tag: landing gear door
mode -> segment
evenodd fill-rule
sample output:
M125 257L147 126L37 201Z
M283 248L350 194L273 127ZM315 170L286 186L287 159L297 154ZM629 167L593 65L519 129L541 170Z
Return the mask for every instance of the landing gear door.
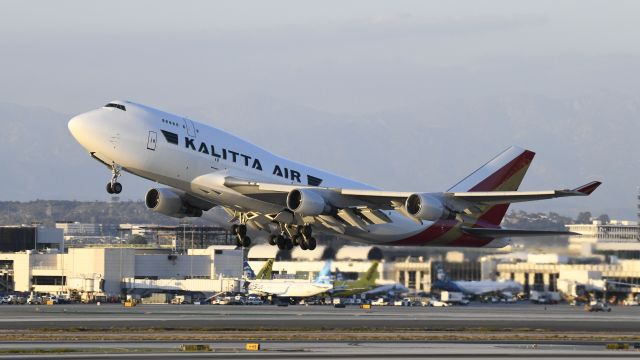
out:
M157 139L157 133L153 131L149 131L148 138L147 149L150 150L155 151L156 147Z
M196 133L194 125L192 121L188 119L183 119L187 132L188 135L192 137L196 137Z

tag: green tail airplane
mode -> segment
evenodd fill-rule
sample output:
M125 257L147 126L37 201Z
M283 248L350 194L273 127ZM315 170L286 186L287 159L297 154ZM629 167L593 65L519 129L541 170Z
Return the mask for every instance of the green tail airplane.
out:
M335 281L333 289L330 294L335 297L348 297L372 290L377 287L376 280L378 277L378 273L377 269L379 262L375 261L370 268L356 280L346 281Z
M272 269L274 261L274 259L268 259L256 276L255 279L262 280L268 280L272 279Z

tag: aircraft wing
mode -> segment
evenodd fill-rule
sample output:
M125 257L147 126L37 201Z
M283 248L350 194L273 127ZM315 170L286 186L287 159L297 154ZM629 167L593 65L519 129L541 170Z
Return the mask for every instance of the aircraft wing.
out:
M287 194L293 190L307 188L316 190L325 194L330 201L339 208L364 207L374 210L388 210L401 208L409 197L415 193L406 192L360 189L348 189L280 184L257 182L228 177L225 181L225 186L239 190L251 188L252 192L246 196L255 196L259 198L269 194L272 200L285 205ZM542 191L493 191L471 192L454 192L434 193L430 194L439 198L449 207L461 212L470 206L476 206L541 200L572 196L588 196L602 183L598 181L594 181L571 190L567 189Z
M498 191L476 192L462 192L444 193L445 196L485 205L494 204L508 203L532 201L572 196L589 196L602 182L594 181L571 190L567 189L561 190L539 191Z
M370 189L354 189L260 182L229 176L221 178L214 174L205 175L194 181L201 190L214 187L207 184L214 182L219 185L221 180L224 187L231 189L246 196L282 207L282 211L274 214L257 214L250 219L259 227L266 227L271 221L285 219L299 223L305 222L305 216L288 210L287 197L294 191L311 191L322 198L334 211L330 214L313 216L313 220L339 233L345 233L347 225L366 231L368 224L384 224L393 222L384 210L395 210L419 223L424 221L408 213L406 206L408 200L413 196L427 196L448 216L457 216L462 223L473 223L474 216L481 214L488 208L497 204L531 201L571 196L588 196L602 183L595 181L571 190L527 191L489 191L420 193L389 191ZM467 233L488 237L532 236L549 235L567 235L567 232L544 233L539 232L507 230L496 227L481 234L479 229L469 227Z

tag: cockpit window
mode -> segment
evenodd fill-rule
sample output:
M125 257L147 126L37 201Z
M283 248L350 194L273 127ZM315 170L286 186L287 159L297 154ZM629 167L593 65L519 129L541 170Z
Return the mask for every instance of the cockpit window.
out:
M113 103L109 103L104 106L105 107L113 107L121 110L126 111L126 107L123 105Z

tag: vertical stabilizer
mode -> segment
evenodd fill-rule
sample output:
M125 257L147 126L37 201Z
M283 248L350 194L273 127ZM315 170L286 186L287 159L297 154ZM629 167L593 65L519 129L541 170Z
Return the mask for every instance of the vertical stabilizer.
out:
M378 274L377 269L379 264L378 260L371 265L371 267L357 280L367 284L373 284L378 277Z
M469 175L448 190L450 192L499 191L517 191L535 155L534 152L514 146L512 146L501 153ZM510 205L506 203L486 207L480 212L476 214L478 222L482 223L486 226L499 226Z
M256 276L256 279L263 280L270 280L272 277L272 269L274 260L273 259L269 259L258 273Z
M317 277L315 281L317 283L330 283L331 281L331 259L327 259L321 271L319 272Z

